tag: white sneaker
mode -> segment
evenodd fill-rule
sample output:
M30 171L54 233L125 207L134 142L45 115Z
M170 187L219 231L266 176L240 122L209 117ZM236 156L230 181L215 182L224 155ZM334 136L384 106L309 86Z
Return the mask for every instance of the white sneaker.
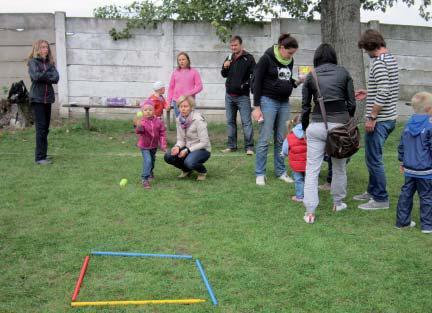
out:
M413 221L411 221L409 225L405 226L399 226L401 227L395 226L397 229L412 228L416 226L416 223Z
M347 209L347 204L342 202L338 205L334 204L333 207L333 211L337 212Z
M422 230L421 232L425 234L432 234L432 230Z
M306 213L303 218L305 222L309 224L313 224L315 220L315 215L311 213Z
M256 176L256 185L261 186L265 186L266 182L265 184L265 176L263 175L259 176Z
M283 174L277 178L287 183L294 183L294 180L285 173Z

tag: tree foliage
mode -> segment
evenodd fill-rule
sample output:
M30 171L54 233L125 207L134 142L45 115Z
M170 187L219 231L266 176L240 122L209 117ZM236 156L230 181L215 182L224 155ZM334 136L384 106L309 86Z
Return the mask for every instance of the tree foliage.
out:
M123 30L111 29L110 34L114 40L123 39L132 37L131 29L144 28L154 26L158 23L171 19L183 21L198 21L211 23L220 39L225 42L235 25L241 25L276 17L285 12L296 18L312 19L315 13L321 13L320 1L316 0L266 0L262 1L256 0L162 0L157 2L149 0L137 1L127 6L119 6L111 5L95 8L94 13L95 17L104 18L123 19L127 20L126 26ZM405 3L409 7L415 4L415 0L361 0L362 8L368 10L380 10L384 12L388 7L392 7L398 1ZM432 0L422 0L420 4L419 13L424 19L428 20L432 18L430 8Z

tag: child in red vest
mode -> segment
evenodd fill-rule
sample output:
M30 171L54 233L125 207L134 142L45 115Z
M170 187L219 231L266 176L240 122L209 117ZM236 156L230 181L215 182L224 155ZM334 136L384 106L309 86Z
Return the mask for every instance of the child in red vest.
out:
M300 119L300 115L296 115L293 120L288 121L287 124L288 134L286 138L283 143L282 152L283 156L288 156L289 162L290 167L291 167L295 184L295 195L291 198L293 201L302 202L304 195L304 180L306 164L307 154L307 146L305 138L305 134L302 128Z
M163 112L164 109L169 111L170 107L163 96L165 92L165 87L163 83L159 81L156 81L153 85L153 87L154 93L146 100L141 103L142 107L143 103L149 100L153 103L154 109L154 115L159 118L162 118Z

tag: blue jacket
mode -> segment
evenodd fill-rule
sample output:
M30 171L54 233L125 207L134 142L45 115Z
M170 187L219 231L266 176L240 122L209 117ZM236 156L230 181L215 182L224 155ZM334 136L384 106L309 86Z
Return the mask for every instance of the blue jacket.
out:
M398 149L399 154L398 157L399 161L403 163L404 171L406 176L417 177L421 178L432 179L432 116L424 114L414 114L407 123L401 137L400 143Z

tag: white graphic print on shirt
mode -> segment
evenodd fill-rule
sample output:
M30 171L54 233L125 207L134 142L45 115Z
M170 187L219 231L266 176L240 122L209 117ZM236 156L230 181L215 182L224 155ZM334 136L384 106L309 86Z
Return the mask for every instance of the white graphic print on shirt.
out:
M283 80L290 80L292 74L289 68L287 67L278 67L278 79Z

